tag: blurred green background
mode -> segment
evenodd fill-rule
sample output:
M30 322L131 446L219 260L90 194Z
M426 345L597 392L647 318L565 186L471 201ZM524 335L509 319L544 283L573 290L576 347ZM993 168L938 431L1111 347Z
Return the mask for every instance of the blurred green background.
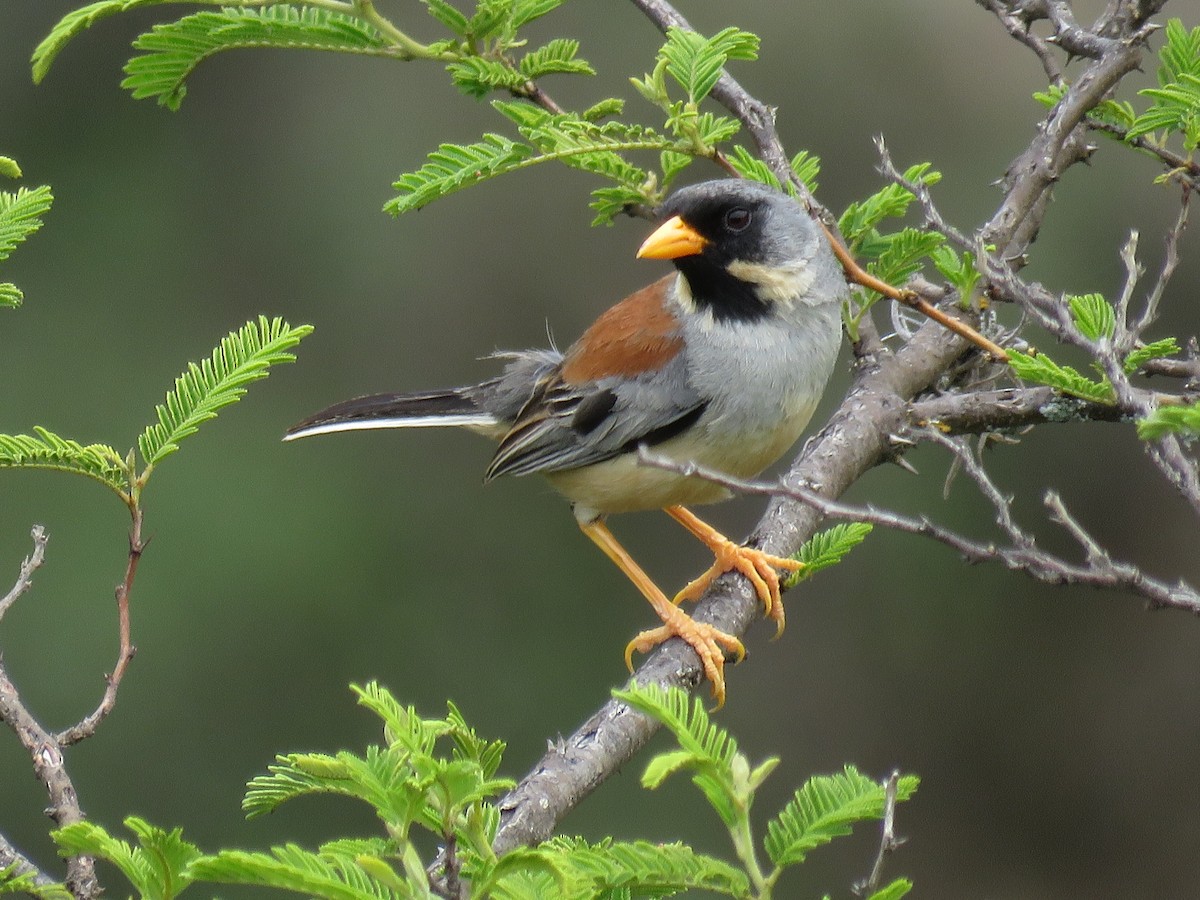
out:
M259 312L316 325L295 366L281 368L183 446L156 474L146 495L149 545L132 599L137 655L110 721L68 757L86 812L111 827L130 812L176 826L205 848L319 840L374 828L366 814L338 801L304 803L248 824L238 811L243 785L283 750L357 748L378 737L373 719L355 708L346 683L374 678L432 715L451 697L482 733L509 741L505 772L520 776L557 735L568 733L624 679L621 648L652 619L643 600L576 529L566 507L542 481L517 479L481 487L487 444L462 433L363 433L281 445L284 428L317 408L360 392L463 384L488 374L491 350L569 341L606 305L665 270L632 258L646 223L590 230L586 175L547 168L504 177L395 222L380 212L393 180L442 140L467 141L504 125L486 105L458 96L438 66L280 51L225 53L199 67L178 115L118 89L131 39L178 7L106 19L68 47L42 86L30 84L28 55L71 1L11 0L0 5L0 149L57 196L44 228L2 268L27 294L23 310L2 313L0 432L44 426L78 439L129 447L182 366ZM1180 613L1149 613L1135 597L1043 586L996 568L967 568L939 545L878 532L847 563L789 596L788 632L776 643L761 624L747 638L752 660L730 673L730 702L720 716L752 758L783 756L759 803L764 818L809 774L852 762L878 776L897 766L924 779L897 826L909 839L888 870L915 878L920 897L1194 897L1200 820L1199 625ZM935 194L949 219L972 230L999 200L995 183L1043 113L1029 95L1045 85L1039 65L972 2L800 4L768 2L679 4L701 31L735 24L763 35L762 60L734 70L752 92L778 107L785 142L823 157L820 198L835 211L879 187L872 136L884 135L899 166L928 159L947 176ZM11 471L0 476L0 588L12 582L35 521L50 531L49 556L33 590L2 621L0 650L29 705L52 728L70 724L95 705L116 652L112 588L124 569L127 515L111 495L79 478ZM1051 485L1112 552L1167 578L1200 579L1193 517L1151 472L1129 425L1046 427L989 456L992 471L1047 546L1073 550L1043 518L1039 497ZM1119 250L1130 228L1141 229L1143 262L1155 268L1178 195L1153 183L1155 165L1109 144L1062 182L1028 272L1057 290L1120 292ZM614 93L645 109L625 79L648 70L661 38L626 1L576 0L537 25L530 37L577 36L601 77L545 83L563 105L581 107ZM563 823L568 832L682 840L725 854L725 839L685 779L649 795L636 760ZM925 448L913 454L920 478L889 466L863 478L849 499L928 514L977 536L990 533L991 513L961 478L944 501L945 457ZM53 865L42 792L16 739L0 733L0 830L43 865ZM667 587L708 565L700 549L663 515L621 516L614 529ZM781 896L842 896L869 868L877 836L869 830L813 856ZM1194 233L1157 336L1195 330L1191 291L1200 273ZM744 535L763 505L747 498L711 511L714 523ZM437 35L415 1L379 3L420 37ZM823 408L832 411L848 381L844 364ZM1194 4L1167 7L1199 24ZM1105 5L1075 3L1082 20Z

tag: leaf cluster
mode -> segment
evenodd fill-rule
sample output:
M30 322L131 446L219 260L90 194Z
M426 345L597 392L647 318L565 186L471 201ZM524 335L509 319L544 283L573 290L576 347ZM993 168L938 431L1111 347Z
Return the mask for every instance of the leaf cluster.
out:
M50 469L84 475L108 487L132 507L137 504L141 491L155 465L179 448L179 442L197 431L202 423L216 416L218 410L242 398L249 383L267 376L269 367L295 359L289 350L313 329L309 325L293 327L280 318L269 320L262 316L223 338L209 358L198 364L190 362L156 410L158 421L148 426L137 441L144 465L139 473L132 449L124 457L110 445L95 443L85 445L36 425L32 434L0 434L0 468Z
M1157 70L1158 87L1139 90L1139 95L1150 100L1149 106L1139 114L1132 103L1109 98L1102 101L1087 114L1090 121L1104 126L1111 126L1111 133L1129 143L1143 138L1154 147L1165 147L1172 136L1178 136L1189 160L1200 144L1200 27L1187 29L1177 17L1166 22L1164 44L1159 53L1159 66ZM1034 94L1034 99L1048 107L1056 105L1067 92L1067 84L1056 84Z
M36 898L36 900L73 900L73 896L64 885L57 883L41 883L34 872L18 872L18 864L14 863L0 869L0 895L10 894Z
M758 789L780 761L774 756L753 767L729 734L711 721L702 701L676 689L667 690L651 685L615 692L615 696L635 708L660 720L678 741L680 749L659 754L649 762L642 779L644 787L655 789L676 772L688 772L728 829L736 853L750 881L751 896L768 896L786 867L801 863L810 851L850 832L855 823L883 817L886 788L848 765L838 774L810 778L766 825L763 848L773 867L765 873L760 867L752 838L751 809ZM919 784L915 775L898 779L897 801L909 800ZM883 889L896 898L907 893L908 883L902 879Z
M41 217L50 209L53 199L49 186L40 186L32 189L18 188L16 192L0 191L0 261L8 258L16 247L43 225ZM0 281L0 308L20 306L24 295L15 284ZM17 178L21 177L21 170L13 159L0 156L0 175Z
M62 855L88 854L114 863L142 899L170 900L195 883L239 884L337 900L433 899L437 888L412 842L414 828L433 834L445 849L439 865L453 865L457 877L471 884L471 896L509 900L662 897L693 889L739 898L767 898L784 868L800 863L810 851L849 831L855 823L882 816L885 789L850 767L835 775L810 779L766 826L763 848L776 867L764 876L742 838L750 835L749 813L755 791L778 762L774 758L752 768L732 737L710 719L701 702L676 689L632 688L615 696L663 722L679 746L650 760L642 783L653 789L674 772L688 770L734 836L737 863L700 853L685 844L562 837L496 857L491 849L500 815L491 799L513 783L497 776L504 744L479 737L451 703L446 716L426 719L375 683L353 688L361 704L382 720L383 741L362 753L296 753L279 756L269 772L250 781L243 805L248 817L269 813L288 801L326 793L367 803L381 821L383 835L335 839L312 851L291 843L262 852L231 849L208 855L184 839L179 829L167 831L134 816L123 822L138 840L132 845L91 822L78 822L53 834ZM911 885L901 878L873 896L877 900L902 897ZM906 801L917 787L916 778L901 778L896 799ZM53 890L41 896L60 900ZM435 865L433 878L446 874Z
M1093 364L1097 377L1086 376L1073 367L1059 364L1044 353L1036 352L1025 353L1013 350L1009 352L1012 371L1020 378L1052 387L1066 394L1094 403L1111 404L1116 401L1110 381L1097 364ZM1116 327L1116 313L1112 305L1098 292L1081 295L1068 295L1066 299L1074 326L1083 337L1092 342L1106 343L1112 340ZM1179 346L1174 338L1166 338L1137 348L1126 354L1122 362L1124 371L1131 375L1150 360L1169 356L1179 352Z

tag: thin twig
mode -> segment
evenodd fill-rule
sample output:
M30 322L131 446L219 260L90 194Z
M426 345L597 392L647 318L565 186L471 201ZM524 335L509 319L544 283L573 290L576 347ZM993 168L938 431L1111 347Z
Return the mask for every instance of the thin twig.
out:
M43 563L48 536L43 526L35 524L30 531L33 542L33 552L22 561L18 577L12 588L0 601L0 619L4 616L8 610L31 586L33 574Z
M898 783L901 773L895 769L884 782L885 795L879 847L870 875L864 880L854 886L854 893L860 896L874 893L879 887L886 858L903 843L903 839L897 837L895 833L895 813L897 802Z
M1014 540L1014 546L1002 547L970 539L924 518L915 518L869 506L852 505L831 500L808 488L781 482L772 483L735 478L691 462L680 462L642 448L638 453L641 464L713 482L735 492L787 498L809 505L826 518L865 522L890 529L931 538L955 550L969 563L997 562L1014 571L1020 571L1040 581L1053 584L1083 584L1095 587L1127 590L1143 597L1155 608L1168 607L1200 614L1200 594L1182 581L1173 586L1145 574L1133 565L1108 561L1099 565L1090 559L1085 566L1069 562L1037 548L1028 537ZM1002 498L993 484L990 499ZM1024 535L1014 524L1010 537ZM998 518L1003 519L997 506Z
M129 600L140 560L146 545L142 538L143 513L140 504L131 506L132 521L126 570L122 582L115 588L115 597L118 611L119 643L118 656L112 672L105 677L106 686L101 700L96 709L81 721L54 736L56 740L63 748L77 743L93 735L100 724L114 708L119 688L126 671L137 650L131 640L131 632Z

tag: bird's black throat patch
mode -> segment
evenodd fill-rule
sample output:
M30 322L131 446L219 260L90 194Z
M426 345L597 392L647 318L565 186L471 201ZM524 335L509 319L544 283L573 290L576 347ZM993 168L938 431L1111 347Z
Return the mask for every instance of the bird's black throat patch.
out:
M734 276L722 265L701 255L676 258L675 265L687 281L694 301L699 309L710 311L718 322L758 322L770 314L770 304L759 296L755 285Z

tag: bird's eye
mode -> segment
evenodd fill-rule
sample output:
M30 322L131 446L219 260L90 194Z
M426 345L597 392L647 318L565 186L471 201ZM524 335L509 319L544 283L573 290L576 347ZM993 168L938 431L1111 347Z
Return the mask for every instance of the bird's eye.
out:
M734 207L726 212L724 219L724 224L727 230L731 232L738 233L743 231L748 228L751 222L752 216L750 211L743 207Z

